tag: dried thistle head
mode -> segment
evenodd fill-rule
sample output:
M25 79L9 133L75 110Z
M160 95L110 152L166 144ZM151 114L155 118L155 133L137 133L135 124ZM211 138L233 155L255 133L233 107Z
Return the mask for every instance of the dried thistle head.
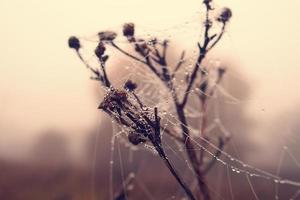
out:
M107 113L121 125L125 126L129 131L128 139L131 143L136 145L140 143L145 142L148 138L152 143L154 140L159 143L160 139L160 135L159 130L160 130L159 119L156 112L151 111L151 109L141 104L141 102L134 94L129 92L125 90L120 89L110 88L108 91L99 107L101 109Z
M139 39L136 44L135 50L145 56L149 54L150 53L150 49L146 41L142 39Z
M218 17L217 16L217 21L224 23L228 22L232 16L232 12L231 9L230 9L226 7L222 9Z
M103 32L99 32L98 34L100 41L112 41L117 37L117 33L116 33L112 31L101 31Z
M130 37L134 36L135 28L134 29L134 24L132 23L127 23L123 25L123 35L127 37Z
M128 103L128 93L124 90L120 90L112 88L111 87L108 91L108 92L104 97L103 101L102 102L99 106L98 108L103 110L107 112L111 112L114 113L116 109L124 107L122 106Z
M98 58L102 58L102 57L104 54L106 49L103 43L103 42L100 41L97 46L94 52L95 52L95 54Z
M212 5L211 7L212 0L203 0L203 3L206 5L209 10L213 10Z
M75 49L77 52L79 50L81 46L80 43L79 39L77 37L73 36L71 36L68 41L68 46L71 48Z
M124 86L124 89L128 90L130 92L134 91L137 87L137 84L130 80L126 81L126 82Z

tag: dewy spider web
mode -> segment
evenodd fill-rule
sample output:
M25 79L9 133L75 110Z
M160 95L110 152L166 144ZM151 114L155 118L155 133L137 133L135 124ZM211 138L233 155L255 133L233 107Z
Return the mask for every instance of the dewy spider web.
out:
M286 147L283 148L276 174L271 173L246 163L240 159L220 149L212 142L198 135L198 127L193 126L187 127L192 135L187 135L196 145L196 150L204 150L205 154L216 159L217 166L225 169L226 173L230 200L235 198L233 183L231 180L231 173L246 177L247 185L252 193L254 199L261 199L260 195L256 191L258 188L251 182L257 179L264 179L275 184L274 195L274 199L280 199L279 192L280 185L286 185L295 187L296 191L290 194L290 199L297 199L300 194L300 182L284 178L280 176L280 171L282 163L286 154L292 159L299 169L299 162L291 151ZM121 85L130 79L138 82L138 89L137 94L142 100L151 110L155 107L159 108L159 115L162 119L162 134L164 138L164 129L171 126L175 131L182 125L175 115L171 97L161 83L140 64L129 59L130 63L125 66L126 71L125 75L113 84L117 85ZM114 163L119 161L121 177L121 182L116 185L122 185L124 191L133 186L140 188L147 199L157 199L157 197L152 195L152 191L147 190L147 185L143 183L144 181L139 179L137 172L133 172L126 174L121 151L120 146L126 146L130 152L140 150L145 150L157 155L154 147L149 144L142 144L137 147L130 145L125 136L128 134L128 129L113 122L114 131L111 142L111 147L110 190L110 198L112 199L118 191L114 183ZM184 146L177 143L175 139L163 141L168 155L175 156L178 161L182 162L185 166L183 174L192 172L191 167L186 157L183 153ZM212 105L214 116L214 120L207 126L206 133L213 132L216 128L226 137L230 137L231 133L222 122L219 114L218 105ZM187 33L197 37L197 34L192 31L184 32L187 26L193 26L195 31L199 25L198 21L190 21L192 22L180 24L168 29L167 31L180 34ZM237 105L240 101L228 92L220 85L215 85L216 91L211 99L220 99L220 95L225 97ZM195 110L192 104L187 107L187 117L190 119L202 118L202 113ZM196 51L193 51L190 57L183 67L184 74L190 73L192 61L196 58ZM183 77L179 77L177 81L178 86L177 90L181 90L185 82ZM211 185L210 190L213 194L215 199L223 199L222 194L218 194ZM168 199L178 199L183 198L183 194L178 191ZM117 51L111 51L109 56L116 57L121 56ZM92 57L87 59L90 65L94 65L95 59ZM97 43L92 37L87 39L93 44ZM122 45L124 41L116 39L115 43ZM216 157L214 151L220 151L221 157ZM198 91L191 90L192 95ZM166 30L157 32L163 34ZM203 146L203 141L208 146ZM211 73L209 70L204 73ZM214 61L208 65L213 65ZM145 34L147 37L151 34ZM129 185L125 184L130 181ZM117 154L117 159L114 155ZM196 186L196 183L191 184ZM187 30L194 30L189 28Z
M248 179L250 177L255 177L267 179L275 182L276 183L293 185L294 186L300 187L300 183L293 181L284 179L277 175L266 172L260 169L247 164L223 151L222 152L224 159L217 159L218 162L234 172L239 173L244 173ZM174 127L179 127L179 122L177 121L175 116L169 113L168 107L166 110L162 110L160 116L164 116L164 120L166 120L165 124L170 124ZM151 83L151 77L149 80L149 77L139 72L136 75L136 72L128 75L131 79L134 76L140 77L143 76L144 81L141 85L145 87L149 84L154 85L156 83ZM215 124L211 124L212 128L219 125L221 130L224 134L228 135L228 131L224 128L221 121L216 117ZM154 108L156 106L163 109L163 106L161 106L162 102L157 103L152 101L148 98L148 104L152 104ZM199 149L204 149L209 155L214 156L212 152L202 146L198 142L197 145ZM125 131L122 127L118 127L123 130L118 133L114 133L113 141L115 137L121 136L121 134L126 134L126 129ZM150 151L155 154L155 152L149 145L145 146L146 150ZM143 88L138 92L145 95L145 88ZM217 150L220 150L213 144L209 143L210 147L212 147ZM157 90L148 92L150 97L154 91L155 93ZM300 193L297 191L294 196L293 199ZM251 183L249 179L249 186L253 187ZM259 198L255 193L253 188L253 191L257 199ZM177 152L170 147L175 154ZM187 163L187 159L181 159L184 161ZM171 101L162 98L162 100L167 101ZM190 129L192 133L196 130ZM205 137L200 139L205 140ZM135 70L139 70L136 67ZM127 142L124 139L123 142ZM175 122L171 120L172 118ZM289 152L290 156L292 154ZM124 78L125 80L128 78ZM296 159L296 163L298 162ZM291 158L295 159L294 157ZM229 160L230 162L226 161Z

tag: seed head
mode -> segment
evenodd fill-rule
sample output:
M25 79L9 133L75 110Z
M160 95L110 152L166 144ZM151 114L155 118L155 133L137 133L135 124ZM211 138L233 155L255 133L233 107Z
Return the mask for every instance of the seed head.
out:
M232 16L232 12L231 9L230 9L226 7L224 8L223 8L220 14L217 19L217 21L224 23L228 22Z
M137 42L135 50L138 52L142 53L144 55L148 55L150 51L149 47L148 46L146 41L142 39L141 39Z
M71 36L68 41L68 43L69 47L75 49L77 52L81 46L80 43L80 42L78 38L74 36Z
M111 31L102 31L104 32L99 32L98 34L100 41L113 41L117 36L117 34L115 32Z
M131 92L135 90L137 88L137 84L133 82L130 80L126 81L126 82L124 86L124 90L125 89Z
M99 42L99 43L94 52L95 52L95 54L98 58L102 58L102 56L103 56L106 49L103 43L101 42Z
M127 37L131 37L134 36L135 29L134 28L134 24L132 23L127 23L123 25L123 35Z
M108 93L105 95L104 99L101 104L100 103L99 109L108 110L113 110L118 107L122 107L123 105L124 104L128 102L128 97L126 91L114 89L110 89Z
M212 0L203 0L204 5L205 4L208 4L212 2Z
M141 138L142 139L156 139L156 141L160 141L159 136L160 138L160 133L158 129L160 125L159 124L159 118L156 113L146 108L139 99L138 101L136 95L125 90L110 88L108 91L99 107L101 109L108 114L113 118L120 124L128 128L132 133L130 134L128 139L134 144L138 144L142 142ZM132 135L133 133L138 135Z
M203 0L203 3L206 5L209 10L213 10L212 5L211 7L212 0Z

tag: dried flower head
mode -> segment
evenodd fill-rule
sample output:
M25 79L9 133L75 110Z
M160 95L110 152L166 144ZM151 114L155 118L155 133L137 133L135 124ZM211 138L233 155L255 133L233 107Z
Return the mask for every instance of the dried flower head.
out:
M135 29L134 28L134 24L132 23L127 23L123 25L123 35L127 37L131 37L134 36Z
M213 10L212 5L211 7L212 0L203 0L203 3L206 5L209 10Z
M120 124L128 128L129 132L133 132L139 136L140 138L133 138L137 136L130 136L131 142L136 143L138 141L142 141L141 138L148 138L152 143L155 139L155 142L160 142L159 123L159 117L157 116L157 112L155 113L149 109L145 106L141 105L141 101L136 99L137 97L131 93L125 90L116 89L111 87L99 107L113 118Z
M106 49L103 43L104 42L99 42L99 43L96 48L94 52L95 52L95 54L98 58L102 58L102 57L104 54Z
M113 41L117 36L117 34L115 32L111 31L102 31L104 32L99 32L98 34L100 41Z
M217 21L224 23L228 22L232 16L232 12L231 9L230 9L226 7L222 9L220 15L218 16Z
M99 107L99 109L103 109L104 111L115 112L115 109L123 107L123 104L125 104L128 102L127 98L128 100L127 92L123 90L119 90L112 88L110 88L108 92L105 96L103 101L102 102Z
M75 49L77 52L79 50L81 46L80 43L79 39L77 37L73 36L71 36L68 41L68 43L69 47Z
M137 84L130 80L126 81L126 82L124 86L124 90L125 89L131 92L132 91L133 91L137 88Z
M136 48L135 49L136 51L141 53L141 54L146 56L147 55L149 54L150 50L148 46L146 41L142 39L139 39L136 44Z

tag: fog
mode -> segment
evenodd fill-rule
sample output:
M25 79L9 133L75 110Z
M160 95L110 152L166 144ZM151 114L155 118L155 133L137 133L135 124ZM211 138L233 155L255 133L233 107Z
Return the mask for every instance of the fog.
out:
M106 118L97 108L101 98L101 89L97 84L89 79L90 75L76 56L67 46L68 36L75 35L89 38L102 29L120 29L124 22L133 22L145 32L161 36L169 30L168 37L180 49L197 48L191 38L195 30L188 32L185 28L197 23L200 6L198 0L173 1L169 0L160 1L130 0L117 1L89 0L85 1L57 0L48 1L34 0L21 1L15 0L0 0L0 7L0 140L0 158L16 160L30 160L35 149L46 133L53 132L61 136L68 146L70 153L75 160L84 157L82 150L88 137L87 134L97 130L109 137L109 132L103 133L102 125L109 126ZM295 154L300 151L296 144L300 141L298 136L300 72L299 66L300 60L300 32L299 13L300 1L258 0L246 1L218 0L215 7L228 6L233 10L233 17L222 41L209 57L225 62L228 67L224 86L238 101L227 105L231 109L225 109L228 114L223 118L239 116L242 126L248 130L241 130L239 126L226 127L236 136L235 141L248 150L245 159L252 163L274 169L278 161L278 155L284 146L289 146ZM114 77L114 69L108 69ZM230 80L234 80L234 89ZM238 135L243 132L243 136Z

